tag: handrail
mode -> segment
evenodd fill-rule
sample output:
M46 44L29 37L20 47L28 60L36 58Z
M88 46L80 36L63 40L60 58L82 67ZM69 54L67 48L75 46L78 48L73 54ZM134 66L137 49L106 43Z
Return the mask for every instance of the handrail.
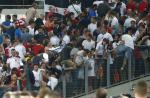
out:
M111 88L115 86L116 86L129 82L137 80L141 78L143 78L149 76L150 76L150 74L148 74L146 75L140 76L130 80L122 81L122 82L111 85L109 87L105 87L106 89ZM74 96L68 98L77 98L83 96L87 95L85 94L87 93L84 93ZM90 94L96 92L96 90L95 90L88 92L88 94ZM146 82L150 81L150 80L146 80ZM150 93L150 92L149 91L149 93Z
M141 75L137 77L132 77L126 80L122 81L121 81L118 83L113 84L105 86L107 87L105 88L110 88L116 86L126 83L130 81L133 81L147 76L150 76L150 73L148 74ZM87 95L87 93L83 92L85 93L81 93L77 95L70 97L68 98L76 98ZM150 48L150 46L143 45L139 46L135 45L135 48L143 48L143 46L145 50L146 49ZM91 90L93 91L89 91L88 94L94 93L96 90ZM130 74L131 76L131 71ZM148 81L150 81L149 79ZM110 74L110 73L109 72L109 74ZM107 81L108 81L108 80L107 79Z

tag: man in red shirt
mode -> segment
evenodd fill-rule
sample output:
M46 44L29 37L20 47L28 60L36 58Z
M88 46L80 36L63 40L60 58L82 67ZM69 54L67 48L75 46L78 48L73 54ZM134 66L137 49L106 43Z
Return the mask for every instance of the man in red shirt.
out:
M44 49L45 49L43 45L39 43L35 40L35 41L32 47L33 54L36 56L37 55L40 53L44 53Z
M134 11L136 8L136 2L133 1L135 0L129 0L127 4L127 10L131 9L132 10Z
M147 0L142 0L142 1L139 5L139 12L142 13L148 9L148 4Z

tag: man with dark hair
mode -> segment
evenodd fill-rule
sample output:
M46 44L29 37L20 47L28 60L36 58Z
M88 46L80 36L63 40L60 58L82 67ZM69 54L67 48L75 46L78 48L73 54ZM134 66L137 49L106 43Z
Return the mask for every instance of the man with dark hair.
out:
M148 86L146 82L142 80L143 81L139 81L136 85L135 87L134 94L135 98L147 98L148 94Z
M107 98L107 90L103 88L99 88L96 92L96 98Z
M13 23L15 23L17 21L17 17L19 17L15 14L13 15L12 16Z
M4 34L9 36L11 39L12 42L14 39L14 32L15 30L11 21L11 16L10 15L6 15L5 18L5 20L2 24L2 29Z

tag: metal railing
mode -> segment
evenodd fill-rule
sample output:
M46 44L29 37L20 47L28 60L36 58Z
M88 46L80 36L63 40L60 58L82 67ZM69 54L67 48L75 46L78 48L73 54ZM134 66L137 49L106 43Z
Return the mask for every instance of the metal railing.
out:
M105 63L103 63L103 75L102 79L100 79L96 76L91 78L92 77L89 77L87 73L88 73L89 68L85 66L84 69L84 78L85 79L81 80L78 78L74 78L74 76L71 76L70 81L67 81L67 78L63 79L63 98L76 98L80 96L85 95L96 90L97 88L102 87L111 87L112 85L116 85L120 83L122 83L126 81L129 81L138 77L148 75L146 74L150 74L150 57L149 53L150 51L150 47L148 46L135 46L135 48L133 52L133 55L129 55L128 58L127 63L124 69L122 70L121 71L121 66L123 62L124 57L116 57L113 64L110 64L111 58L110 54L107 59L108 60L101 61ZM74 72L71 73L74 74ZM64 74L64 75L68 76L65 74ZM96 64L95 66L97 66ZM93 82L90 82L91 81Z
M120 56L114 58L113 63L114 64L110 63L112 60L112 56L109 54L107 57L107 59L95 59L96 64L95 65L95 72L96 74L99 70L102 76L100 78L97 73L94 77L90 77L89 78L88 73L90 69L86 64L82 68L78 68L74 70L65 72L62 74L62 78L60 82L59 81L58 89L55 91L59 91L62 95L63 98L77 98L80 96L86 95L90 93L90 92L94 92L97 88L102 87L109 87L123 83L127 81L130 81L137 78L141 76L145 76L149 74L150 74L150 51L150 46L135 46L135 48L133 52L133 55L129 55L127 61L128 61L124 69L122 70L121 71L121 66L123 62L124 57ZM81 76L79 79L78 75L81 70L83 71L82 75L83 75L82 79ZM8 90L2 89L1 92L3 93L7 91ZM97 61L101 61L99 62L101 66L97 63Z

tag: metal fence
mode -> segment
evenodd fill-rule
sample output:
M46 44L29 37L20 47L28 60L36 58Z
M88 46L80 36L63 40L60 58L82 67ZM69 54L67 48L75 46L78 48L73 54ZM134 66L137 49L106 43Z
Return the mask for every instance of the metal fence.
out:
M63 90L62 95L63 93L63 98L71 98L69 97L75 98L78 96L82 95L83 93L86 94L89 92L93 91L100 87L109 87L116 84L127 81L129 81L132 79L149 74L150 74L150 47L148 46L135 46L135 48L132 54L128 56L127 62L123 69L121 68L123 63L124 63L124 57L120 56L114 58L113 63L109 63L112 62L112 55L108 55L107 59L102 59L104 58L99 59L95 59L95 71L96 75L91 77L92 76L88 76L88 72L90 69L89 70L87 66L84 66L84 78L80 79L81 78L78 78L76 74L79 70L78 68L74 71L65 73L64 75L62 88ZM100 64L97 64L98 61L100 61Z
M95 58L95 64L94 68L95 72L95 76L89 76L88 73L91 68L89 68L85 63L85 66L83 66L71 71L64 71L64 72L56 89L56 91L60 92L62 96L62 98L77 98L80 96L87 94L96 90L97 88L102 87L110 87L114 85L118 84L122 82L129 81L138 77L143 76L150 74L150 47L148 46L135 46L135 48L132 54L128 56L127 62L124 68L122 69L121 70L122 65L124 62L124 57L120 56L115 57L112 64L112 55L109 54L106 59L104 58L98 58L100 59ZM2 94L6 92L7 90L8 89L0 88L1 90L0 94ZM78 77L79 71L83 72L83 77Z

